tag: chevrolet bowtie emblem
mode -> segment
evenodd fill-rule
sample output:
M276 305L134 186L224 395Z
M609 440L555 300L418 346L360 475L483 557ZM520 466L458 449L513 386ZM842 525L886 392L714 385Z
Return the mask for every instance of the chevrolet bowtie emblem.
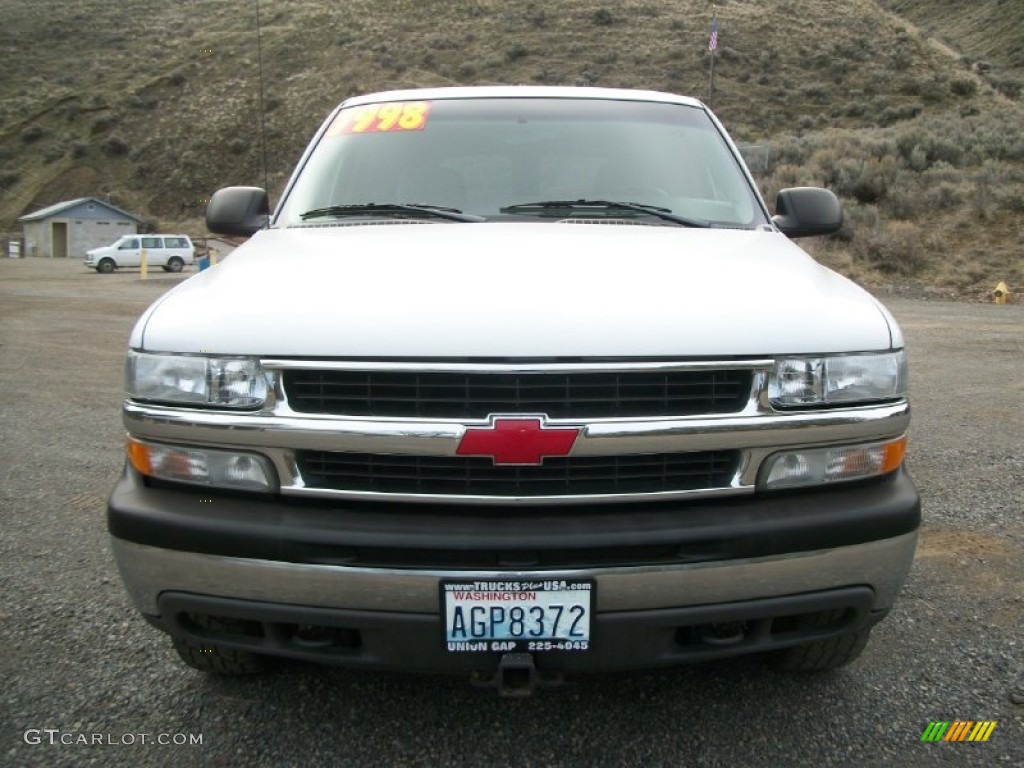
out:
M495 465L540 465L546 456L564 456L568 454L583 427L546 427L544 417L494 417L488 427L468 427L456 450L457 455L490 457Z

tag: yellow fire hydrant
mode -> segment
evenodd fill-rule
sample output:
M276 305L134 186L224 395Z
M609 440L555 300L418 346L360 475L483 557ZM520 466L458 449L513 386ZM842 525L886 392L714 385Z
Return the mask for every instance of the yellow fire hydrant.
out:
M992 292L993 302L997 304L1006 304L1008 301L1011 294L1005 282L1001 280Z

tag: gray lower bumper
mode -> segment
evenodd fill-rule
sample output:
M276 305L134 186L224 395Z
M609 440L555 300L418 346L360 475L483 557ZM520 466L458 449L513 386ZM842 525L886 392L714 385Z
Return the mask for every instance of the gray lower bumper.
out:
M420 614L438 614L438 582L443 579L498 581L513 579L589 578L597 581L597 612L639 611L727 603L862 585L870 587L875 594L874 611L885 611L893 604L912 563L918 533L912 533L861 544L777 557L667 566L596 568L553 571L430 571L301 564L190 553L141 545L113 538L113 548L122 577L135 604L145 615L159 615L158 600L163 591L326 608Z

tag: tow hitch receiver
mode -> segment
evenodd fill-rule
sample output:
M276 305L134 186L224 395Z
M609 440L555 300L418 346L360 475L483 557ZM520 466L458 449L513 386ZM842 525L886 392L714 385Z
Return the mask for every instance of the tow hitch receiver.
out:
M472 683L482 687L495 687L501 697L518 698L530 696L537 688L559 686L563 681L563 674L556 672L543 672L537 669L532 654L526 653L507 653L502 655L495 673L491 675L480 672L473 672Z

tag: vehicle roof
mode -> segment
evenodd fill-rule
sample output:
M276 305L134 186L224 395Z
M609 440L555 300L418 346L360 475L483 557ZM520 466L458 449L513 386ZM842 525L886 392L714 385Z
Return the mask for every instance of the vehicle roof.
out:
M670 103L703 108L707 108L699 100L689 97L657 91L593 87L510 85L488 85L396 90L379 92L351 97L343 102L341 106L350 106L388 101L494 98L540 98L625 100Z

